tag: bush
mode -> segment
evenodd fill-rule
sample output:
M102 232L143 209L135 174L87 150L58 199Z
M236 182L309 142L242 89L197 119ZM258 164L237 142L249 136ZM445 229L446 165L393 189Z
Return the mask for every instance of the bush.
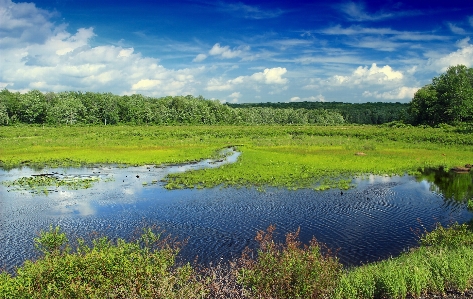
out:
M298 238L299 230L294 233L287 233L285 244L276 244L273 239L274 226L270 226L266 232L262 231L258 232L256 239L259 244L258 254L256 260L251 257L251 251L246 250L239 262L240 267L237 277L239 282L249 291L250 295L259 298L320 298L331 295L336 286L341 273L342 267L337 258L331 256L330 251L322 253L323 246L313 239L308 246L302 246Z
M54 228L50 227L49 231L41 233L40 237L36 240L37 247L46 255L35 262L27 261L22 267L18 269L15 278L3 272L0 276L0 298L202 298L205 294L203 283L198 282L194 271L189 264L179 267L175 266L175 257L178 252L178 246L168 238L163 238L150 229L146 229L140 238L134 242L127 242L121 239L113 242L105 237L93 241L91 246L86 245L84 241L79 239L76 252L72 253L66 236L58 227Z

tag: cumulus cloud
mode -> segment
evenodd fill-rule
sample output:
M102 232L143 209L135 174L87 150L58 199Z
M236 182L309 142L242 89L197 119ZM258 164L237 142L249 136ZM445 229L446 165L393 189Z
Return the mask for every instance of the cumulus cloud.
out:
M231 90L234 86L244 84L252 85L260 83L271 85L273 84L280 85L285 85L288 81L287 79L282 77L287 71L287 68L275 67L277 68L266 69L262 72L255 73L250 76L240 76L233 79L228 80L224 81L221 79L214 78L209 80L205 89L209 91L216 91Z
M230 102L233 103L237 103L240 97L241 97L241 93L239 92L234 92L227 97L230 98Z
M367 84L385 84L390 82L394 82L402 80L404 76L402 72L393 70L388 64L382 67L378 67L374 62L371 67L365 66L360 66L348 76L335 75L326 80L321 84L332 86L337 86L344 85L354 87L358 85ZM308 85L304 88L309 89L318 85Z
M461 40L456 43L459 48L457 51L449 53L450 54L440 57L430 58L427 63L427 67L440 73L446 71L449 66L453 66L455 65L462 64L468 67L473 67L473 45L469 43L470 38L468 37Z
M225 46L223 47L218 43L217 43L208 51L209 55L213 56L217 56L224 59L228 59L245 56L245 51L249 51L249 47L247 46L240 47L232 50L229 46Z
M365 91L363 94L364 97L373 97L378 99L387 100L399 100L412 99L414 95L419 89L419 87L407 87L403 86L390 91L382 92L375 91L373 92Z
M285 84L287 83L287 79L281 77L287 72L286 68L276 67L278 68L266 69L262 72L256 73L251 76L252 79L259 82L263 82L267 84Z
M120 94L142 93L152 96L158 96L182 94L192 94L199 83L195 76L205 71L205 67L170 70L162 66L156 58L144 57L139 53L135 53L134 49L118 46L92 46L91 41L95 34L93 28L80 28L74 33L68 32L65 24L55 24L51 20L56 14L37 8L33 3L15 3L9 0L0 0L0 66L0 84L11 90L24 91L32 89L39 89L43 91L83 90L92 91L108 91Z

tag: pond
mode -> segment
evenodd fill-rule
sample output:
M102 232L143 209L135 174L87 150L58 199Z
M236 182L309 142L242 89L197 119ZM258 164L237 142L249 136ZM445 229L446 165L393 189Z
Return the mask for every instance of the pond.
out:
M314 236L329 247L338 251L337 255L345 265L357 265L397 255L403 251L417 245L419 232L433 229L437 221L445 225L454 222L464 223L472 219L473 214L467 210L464 198L459 199L457 193L453 196L445 196L442 192L446 185L435 186L435 174L429 173L422 177L402 176L389 177L375 176L354 179L355 188L348 190L315 191L306 189L294 191L269 187L264 192L251 188L226 188L166 190L162 181L167 174L205 167L215 167L236 161L240 153L229 151L225 158L217 161L207 160L187 165L125 167L107 165L78 168L64 168L36 170L26 167L0 171L0 183L34 175L48 176L66 180L77 178L90 178L94 180L89 188L76 190L63 186L34 191L0 184L0 267L9 271L22 264L24 260L37 257L33 241L41 230L46 230L51 225L58 225L68 234L70 241L80 237L90 238L98 236L121 237L129 240L138 234L143 227L155 226L176 237L187 240L180 254L181 261L215 262L238 257L246 246L256 247L254 239L257 230L263 230L272 224L276 225L276 238L284 241L284 234L300 229L300 239L306 243ZM469 181L471 191L472 176L468 173L461 177L462 182ZM466 197L472 194L462 191Z

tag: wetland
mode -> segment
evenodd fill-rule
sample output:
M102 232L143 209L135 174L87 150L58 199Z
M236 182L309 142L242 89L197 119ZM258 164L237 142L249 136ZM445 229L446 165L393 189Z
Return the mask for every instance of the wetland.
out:
M378 126L338 126L334 127L298 126L184 126L167 127L147 126L78 126L64 127L19 126L2 128L0 155L1 164L0 177L0 243L5 244L0 250L1 267L11 273L26 260L40 258L33 239L50 226L59 226L71 239L84 238L90 241L98 236L131 241L143 227L156 227L185 242L177 257L180 262L195 262L206 265L237 259L246 247L257 248L255 233L275 224L275 240L283 241L286 234L300 229L299 237L303 244L308 244L313 237L335 251L339 260L347 269L399 256L419 246L419 237L439 224L468 223L473 217L473 213L467 208L473 194L472 173L456 173L448 170L473 162L473 154L470 135L455 127L429 128Z

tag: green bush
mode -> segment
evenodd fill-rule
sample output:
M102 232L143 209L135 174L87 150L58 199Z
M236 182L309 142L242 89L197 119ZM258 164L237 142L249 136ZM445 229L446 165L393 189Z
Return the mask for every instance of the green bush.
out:
M256 298L322 298L330 295L333 291L341 274L342 267L336 258L331 256L330 252L323 254L321 245L313 239L308 246L302 247L298 237L299 231L287 234L285 244L276 244L272 237L275 227L271 225L266 232L259 231L256 238L260 245L256 260L252 258L249 251L245 252L239 262L241 267L238 273L238 281L249 291L250 295Z
M36 241L37 247L46 255L34 262L28 261L21 267L17 269L15 277L5 273L0 274L0 298L202 298L205 294L204 285L198 281L193 269L188 264L181 267L175 266L175 259L178 249L169 238L163 238L150 229L146 229L141 237L133 242L127 242L121 239L113 242L105 237L94 240L91 246L87 245L83 240L78 240L78 246L75 253L71 253L66 235L57 228L51 227L49 231L43 232Z

